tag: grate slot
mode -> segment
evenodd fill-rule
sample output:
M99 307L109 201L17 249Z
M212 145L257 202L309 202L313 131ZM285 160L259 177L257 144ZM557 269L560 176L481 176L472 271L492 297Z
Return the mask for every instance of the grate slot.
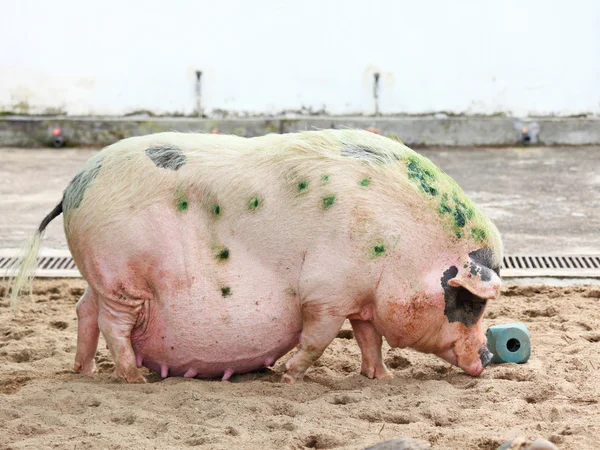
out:
M48 257L43 257L38 259L38 266L37 264L38 269L46 269L48 264L50 262Z
M582 264L583 264L585 268L590 269L592 268L592 266L587 257L581 257Z
M65 257L61 258L60 257L58 263L56 267L58 269L63 269L67 262L67 258Z
M558 267L556 268L562 268L560 269L564 268L563 264L560 259L561 258L556 257L554 258L553 259L553 260L556 264Z

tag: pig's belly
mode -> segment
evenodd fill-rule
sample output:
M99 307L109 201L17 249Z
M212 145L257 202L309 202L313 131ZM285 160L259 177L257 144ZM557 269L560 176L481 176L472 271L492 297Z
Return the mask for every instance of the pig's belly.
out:
M148 307L148 316L132 334L132 344L139 362L154 371L164 374L166 369L169 376L190 376L211 377L220 376L227 372L242 373L272 365L275 361L298 344L303 321L295 297L249 294L243 296L238 295L234 302L230 297L198 295L189 298L169 298L168 302L158 301Z

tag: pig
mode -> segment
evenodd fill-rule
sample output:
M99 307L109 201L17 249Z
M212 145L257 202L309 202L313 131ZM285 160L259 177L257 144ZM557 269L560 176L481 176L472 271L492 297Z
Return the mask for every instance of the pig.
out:
M65 189L62 199L31 238L11 293L13 305L22 286L30 279L42 233L50 221L62 213L69 250L88 286L76 307L78 322L75 370L88 376L96 371L94 359L101 331L114 360L116 374L129 382L145 382L141 366L166 376L223 377L271 366L297 345L297 350L281 367L283 382L299 382L349 319L362 354L361 374L382 380L393 376L382 359L382 337L394 348L409 348L436 355L476 377L492 359L487 347L481 320L487 301L499 297L502 244L498 229L476 207L456 183L429 160L395 140L362 130L322 130L251 138L206 134L162 133L125 139L104 149L90 159Z

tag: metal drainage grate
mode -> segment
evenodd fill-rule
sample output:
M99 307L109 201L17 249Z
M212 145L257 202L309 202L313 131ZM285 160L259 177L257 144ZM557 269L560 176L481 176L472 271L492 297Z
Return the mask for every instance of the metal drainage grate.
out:
M39 251L37 267L35 274L36 277L67 278L81 276L71 255L68 250L61 250L43 249ZM16 271L14 266L18 260L19 254L19 250L8 249L6 250L0 250L0 278L13 275Z
M510 255L503 258L502 277L551 277L596 278L600 277L600 256L596 255L572 255L558 256L536 255Z
M537 255L509 255L504 257L501 274L503 278L553 277L564 278L600 278L600 255L573 255L559 256ZM35 277L49 277L60 278L81 276L68 250L61 250L41 249L38 259L38 266L35 273ZM9 249L0 251L0 277L14 274L14 267L19 255L18 250Z

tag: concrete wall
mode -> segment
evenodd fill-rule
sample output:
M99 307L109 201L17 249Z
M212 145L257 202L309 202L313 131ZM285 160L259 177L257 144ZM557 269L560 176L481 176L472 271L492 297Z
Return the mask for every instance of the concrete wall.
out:
M381 112L416 114L439 111L461 114L555 115L600 114L600 0L489 0L362 0L245 1L223 0L105 0L96 4L74 0L23 0L3 2L0 17L0 110L24 113L121 114L144 109L159 113L191 113L195 107L194 92L195 70L203 70L204 104L209 112L216 109L238 112L270 113L304 108L338 114L373 113L372 85L374 72L381 73Z
M0 147L40 147L53 145L53 129L61 128L65 146L105 146L124 138L167 131L233 134L248 137L263 135L269 133L283 133L326 128L354 128L367 129L401 141L411 146L442 146L446 147L495 146L507 146L522 145L522 129L536 130L527 144L532 145L563 146L600 145L600 118L541 118L530 122L501 117L382 117L378 118L356 117L280 117L214 120L210 119L201 120L188 118L81 118L8 116L0 119Z

